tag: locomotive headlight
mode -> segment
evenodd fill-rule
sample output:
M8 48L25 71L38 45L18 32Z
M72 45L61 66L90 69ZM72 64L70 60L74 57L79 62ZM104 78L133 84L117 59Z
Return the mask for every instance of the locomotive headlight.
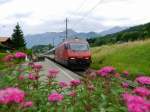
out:
M71 57L70 59L74 59L76 58Z
M91 59L89 57L85 57L85 59Z

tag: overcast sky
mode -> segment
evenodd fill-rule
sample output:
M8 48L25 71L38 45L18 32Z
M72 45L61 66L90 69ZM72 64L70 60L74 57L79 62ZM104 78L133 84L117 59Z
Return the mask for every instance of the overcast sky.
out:
M95 0L0 0L0 36L11 35L14 26L18 22L19 22L25 34L25 35L45 32L49 32L56 31L56 32L63 31L65 28L65 19L67 16L69 20L68 27L76 31L81 32L81 31L86 32L92 31L99 32L112 27L117 26L129 26L150 22L150 0Z

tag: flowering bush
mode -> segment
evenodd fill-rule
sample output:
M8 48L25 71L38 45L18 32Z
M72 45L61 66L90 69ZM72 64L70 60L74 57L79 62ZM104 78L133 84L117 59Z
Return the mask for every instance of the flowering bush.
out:
M41 70L42 69L42 65L40 64L32 64L33 66L32 67L36 70ZM29 65L31 64L30 62Z
M68 84L66 82L62 81L60 83L59 81L59 86L63 88L68 87Z
M150 100L149 102L150 90L148 88L144 87L136 87L138 88L134 88L130 94L129 93L125 93L121 96L123 96L123 99L126 105L127 105L128 111L129 112L149 112L150 110ZM143 85L147 84L146 85L150 84L148 82L149 77L141 76L143 77L140 77L136 78L136 81L141 84Z
M122 82L121 84L123 88L128 88L129 86L130 85L126 82Z
M15 58L14 55L10 54L9 54L5 56L3 60L3 61L7 62L11 61Z
M146 100L139 96L136 96L126 93L124 95L123 93L123 98L128 108L128 112L149 112L150 108L149 105L150 107L150 102L146 101Z
M128 112L149 112L150 107L149 96L150 96L149 89L149 84L150 86L149 79L150 77L140 76L142 77L137 77L135 81L131 81L127 80L127 77L124 77L118 73L114 67L108 66L102 68L96 72L94 70L90 71L90 69L82 79L75 80L71 80L67 82L61 81L60 82L55 79L59 74L59 70L55 68L51 68L46 72L48 73L41 76L40 72L43 66L40 64L31 62L27 63L22 62L18 63L15 62L16 58L10 58L11 62L7 67L6 74L2 77L0 77L0 88L4 88L0 90L0 112L48 112L46 111L53 112Z
M0 104L6 104L15 103L19 103L23 102L25 97L25 93L21 90L17 88L8 88L0 90Z
M39 77L31 73L28 75L28 78L31 80L38 80Z
M146 76L142 76L138 77L134 80L136 81L140 84L146 85L144 84L149 85L150 85L150 77Z
M70 83L70 85L75 87L79 85L80 85L81 81L80 83L80 80L71 80Z
M145 96L150 96L150 90L144 87L140 87L136 88L132 91L136 94L144 97Z
M102 76L106 76L111 73L115 71L115 68L110 66L106 66L108 67L104 67L102 68L98 71L97 72L98 75Z
M58 102L62 101L64 97L62 97L64 96L58 93L53 93L48 96L48 100L51 102Z
M24 102L21 104L22 108L32 107L33 106L33 102L31 101L28 101Z
M26 56L26 54L22 52L16 52L15 57L15 58L20 59L24 59Z
M130 75L129 74L129 72L127 71L123 71L123 74L126 76Z
M19 75L18 79L20 80L24 80L25 79L24 75Z
M73 91L69 93L68 96L74 97L78 95L77 94L75 91Z
M54 68L50 68L52 69L49 69L47 77L50 78L56 78L56 76L59 72L59 70Z

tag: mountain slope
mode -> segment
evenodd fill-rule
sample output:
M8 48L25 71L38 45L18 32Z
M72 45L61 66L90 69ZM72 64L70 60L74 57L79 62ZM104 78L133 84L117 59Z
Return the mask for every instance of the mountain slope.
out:
M111 34L103 36L100 36L96 38L90 40L89 38L89 42L91 42L91 44L97 46L105 44L119 43L117 42L121 43L130 41L141 40L148 38L150 38L150 23L146 23L148 24L139 25L132 27L131 27L120 32L114 33L116 34Z
M56 45L62 41L65 37L66 32L64 31L62 32L48 32L40 34L28 35L25 36L26 41L27 43L27 47L31 47L35 45L43 45L52 44L53 46L53 43ZM122 27L115 27L111 29L100 33L92 32L85 33L83 32L76 32L70 29L68 29L68 37L71 38L77 37L82 38L93 38L101 35L108 34L120 31L125 27L121 28Z
M25 37L27 44L28 47L31 47L35 45L43 45L52 44L53 46L53 43L56 45L63 41L63 40L65 37L66 32L64 31L62 32L49 32L40 34L30 35L25 36ZM78 33L72 30L68 30L68 37L71 38L75 37L86 38L84 39L94 37L100 35L94 32L84 33L83 32L79 33Z
M104 36L110 34L116 33L124 30L128 28L126 27L121 27L115 26L117 27L114 27L110 29L100 32L101 35Z

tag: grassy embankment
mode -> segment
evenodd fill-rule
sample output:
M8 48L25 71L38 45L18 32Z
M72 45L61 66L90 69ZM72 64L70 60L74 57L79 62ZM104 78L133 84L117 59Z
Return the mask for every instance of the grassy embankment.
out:
M91 67L95 69L99 69L100 67L107 66L113 66L117 68L117 71L121 71L120 72L125 70L129 71L133 78L137 74L141 74L150 75L150 40L144 40L146 41L142 41L130 42L122 44L106 45L99 47L93 47L92 50L92 58L93 64L92 62Z

